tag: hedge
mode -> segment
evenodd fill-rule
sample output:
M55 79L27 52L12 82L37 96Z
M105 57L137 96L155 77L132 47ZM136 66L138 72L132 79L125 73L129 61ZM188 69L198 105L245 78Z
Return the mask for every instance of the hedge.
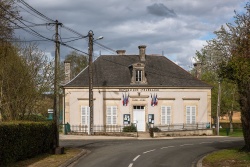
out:
M11 163L33 157L42 153L49 152L53 148L53 144L55 128L54 124L50 121L45 122L26 122L6 123L0 124L0 166L4 166Z
M137 132L137 129L135 125L133 124L129 125L131 126L126 126L123 128L123 132Z

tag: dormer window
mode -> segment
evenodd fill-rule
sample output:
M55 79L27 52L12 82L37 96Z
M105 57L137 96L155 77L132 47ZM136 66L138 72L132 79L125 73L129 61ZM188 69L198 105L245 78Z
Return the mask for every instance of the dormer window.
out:
M136 82L141 82L142 80L142 70L136 70Z
M131 84L147 84L147 80L145 76L145 64L143 63L134 63L136 64L131 64L133 65L129 66L131 73Z

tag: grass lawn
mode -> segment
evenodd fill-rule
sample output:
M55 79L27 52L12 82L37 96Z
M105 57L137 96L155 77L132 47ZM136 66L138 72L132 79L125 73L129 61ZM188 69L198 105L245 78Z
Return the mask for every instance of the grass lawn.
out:
M228 129L223 128L221 129L220 130L220 136L224 136L237 137L243 137L243 134L242 129L234 129L232 133L230 131L227 136L227 130L230 130Z
M202 163L203 167L250 167L250 153L242 152L239 151L239 149L225 149L227 150L223 150L210 154L204 158Z
M72 158L78 154L82 151L81 149L73 148L65 148L65 154L57 155L48 154L44 154L37 156L33 158L22 161L17 162L13 164L10 164L9 167L57 167L68 160Z

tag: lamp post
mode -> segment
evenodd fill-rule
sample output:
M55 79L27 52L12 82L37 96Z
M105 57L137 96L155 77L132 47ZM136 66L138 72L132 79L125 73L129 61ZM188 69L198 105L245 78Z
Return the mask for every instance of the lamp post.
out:
M96 40L94 40L93 35L94 37L94 34L92 30L91 29L88 33L89 41L88 46L89 62L89 66L88 70L89 76L89 128L88 132L90 136L91 135L93 134L93 122L94 118L93 107L94 109L93 100L93 69L92 65L93 59L93 43L94 41L98 40L103 39L103 36L98 37Z
M221 83L219 80L218 94L217 110L217 125L216 128L218 137L219 136L219 132L220 124L219 126L220 120L219 122L220 116L220 103L221 89Z

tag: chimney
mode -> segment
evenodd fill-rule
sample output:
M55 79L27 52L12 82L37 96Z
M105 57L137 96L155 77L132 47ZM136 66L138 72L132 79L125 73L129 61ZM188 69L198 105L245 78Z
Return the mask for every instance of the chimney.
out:
M201 79L201 72L202 68L201 70L202 64L201 62L197 62L193 64L195 68L195 74L198 79Z
M65 79L64 84L65 82L65 84L69 82L71 78L71 74L70 76L71 72L71 67L70 69L71 65L70 63L72 62L66 60L65 62L64 60L64 65Z
M146 45L140 45L139 47L138 45L139 51L139 55L140 61L145 61L145 55Z
M118 50L115 52L119 55L125 55L126 50Z

